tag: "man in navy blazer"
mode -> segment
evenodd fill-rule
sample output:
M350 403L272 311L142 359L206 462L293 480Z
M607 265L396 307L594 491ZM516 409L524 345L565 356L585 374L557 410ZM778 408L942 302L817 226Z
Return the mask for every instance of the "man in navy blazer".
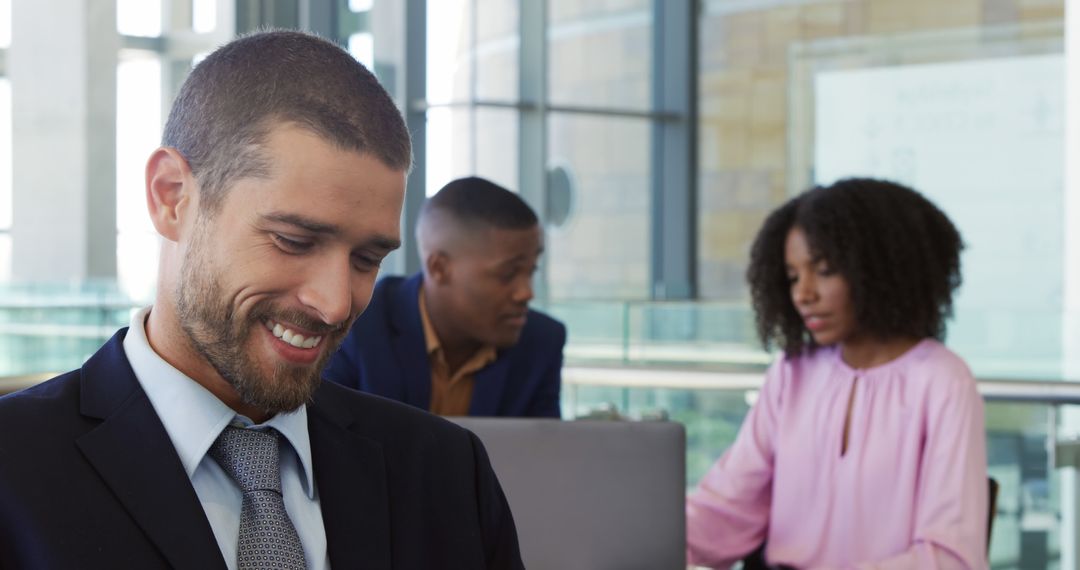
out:
M424 270L410 278L388 277L379 280L370 305L357 321L325 371L325 378L355 389L397 400L442 415L560 417L559 397L566 330L560 322L527 307L533 296L532 277L543 249L542 231L534 211L516 194L487 180L473 177L452 181L424 203L417 226L417 237Z
M398 110L372 74L340 47L304 33L279 31L249 35L227 44L203 60L185 81L170 113L162 143L146 166L146 199L152 223L163 238L155 305L143 309L80 369L0 400L0 568L263 568L272 560L289 560L287 568L403 568L522 568L512 516L480 441L469 432L432 415L395 402L320 381L324 366L370 298L380 260L400 243L399 219L411 154L408 133Z

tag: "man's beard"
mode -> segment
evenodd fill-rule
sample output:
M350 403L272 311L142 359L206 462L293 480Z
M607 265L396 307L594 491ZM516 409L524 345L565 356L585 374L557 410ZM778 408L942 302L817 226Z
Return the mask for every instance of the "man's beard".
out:
M179 323L187 335L193 348L228 382L235 388L244 403L265 412L270 416L295 410L310 401L321 380L322 371L337 345L343 340L343 326L325 324L296 309L277 309L268 301L260 301L252 307L250 314L238 316L223 291L218 273L207 257L203 237L209 233L204 223L199 223L195 239L183 264L175 299ZM296 366L281 361L275 362L272 372L267 376L253 351L246 346L254 334L263 334L254 327L263 327L268 319L283 325L292 324L324 337L319 345L323 348L318 360L310 365Z

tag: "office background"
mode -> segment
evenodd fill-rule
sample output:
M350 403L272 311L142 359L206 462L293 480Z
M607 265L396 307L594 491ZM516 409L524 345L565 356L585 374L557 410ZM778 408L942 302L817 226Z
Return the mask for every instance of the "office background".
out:
M387 261L383 271L402 274L419 268L410 229L421 200L452 178L477 173L517 190L535 207L547 227L547 248L537 280L538 305L565 321L570 331L563 415L667 416L687 425L689 485L732 440L771 356L756 344L743 275L749 243L767 211L804 187L850 175L883 176L909 184L933 198L958 224L967 242L964 277L947 343L970 362L986 393L989 472L1002 483L991 548L992 568L1080 568L1077 481L1070 441L1080 433L1080 280L1079 83L1077 5L1052 0L0 0L0 375L14 382L75 367L153 294L158 243L144 211L143 163L159 139L165 111L183 78L201 56L237 34L263 26L301 27L337 40L371 68L399 103L414 137L415 159L403 222L405 247Z

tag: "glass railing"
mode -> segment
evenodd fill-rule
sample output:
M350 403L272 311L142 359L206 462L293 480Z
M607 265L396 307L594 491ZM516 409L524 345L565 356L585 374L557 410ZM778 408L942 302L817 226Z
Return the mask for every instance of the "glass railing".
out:
M64 284L0 285L0 377L25 375L38 373L67 371L78 367L121 327L128 323L132 309L138 304L120 291L112 281Z
M753 313L745 303L568 301L544 303L540 308L564 322L570 332L565 354L567 365L592 366L619 365L702 369L760 371L775 357L762 349L755 335ZM0 376L73 369L129 319L131 310L146 303L126 296L112 281L69 284L0 285ZM979 378L1050 381L1080 380L1080 350L1068 350L1070 330L1080 348L1080 315L1044 314L1031 311L1010 311L959 307L950 327L948 345L965 359Z
M547 302L540 309L565 322L570 333L565 358L572 365L621 365L762 370L775 356L764 351L756 337L753 313L747 303L626 301ZM1080 314L1050 313L1024 309L1002 309L982 307L957 307L955 318L949 322L948 345L968 362L977 377L1014 380L1045 381L1080 380Z
M737 367L746 366L761 368L771 360L771 356L762 350L755 339L753 315L745 305L703 302L630 302L579 301L546 303L540 308L568 325L569 337L565 355L569 364L628 364Z

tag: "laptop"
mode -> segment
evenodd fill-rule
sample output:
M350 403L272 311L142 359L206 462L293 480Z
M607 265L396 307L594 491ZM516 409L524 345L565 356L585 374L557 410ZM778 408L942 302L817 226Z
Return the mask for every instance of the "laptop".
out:
M531 570L685 570L685 433L682 424L667 422L647 422L458 417L449 419L472 431L482 440L514 515L524 564Z

